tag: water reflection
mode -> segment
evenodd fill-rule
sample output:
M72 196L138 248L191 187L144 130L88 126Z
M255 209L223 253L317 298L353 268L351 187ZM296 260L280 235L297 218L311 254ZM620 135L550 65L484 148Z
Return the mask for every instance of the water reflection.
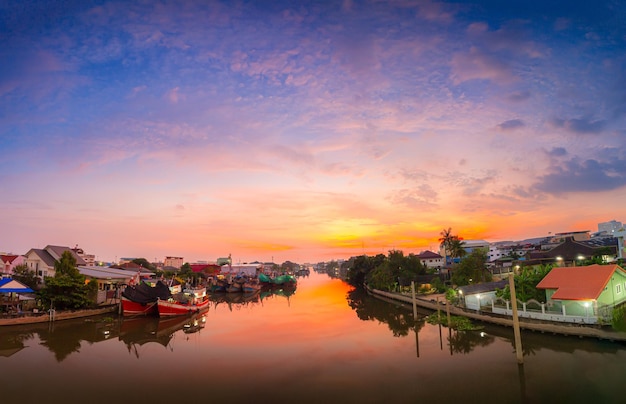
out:
M252 296L236 295L213 296L209 310L198 317L168 319L100 317L88 320L70 320L49 324L0 328L0 369L11 369L3 374L3 403L34 402L57 403L88 401L92 404L119 402L177 402L188 392L199 391L212 402L334 403L423 402L579 402L583 401L616 402L622 398L620 383L626 371L626 351L622 345L600 341L523 332L522 338L526 359L522 368L515 362L513 330L487 325L478 332L459 332L424 322L430 311L420 310L414 320L412 306L383 301L317 273L298 282L298 290ZM32 389L34 374L46 375L36 379L37 389ZM75 391L70 394L68 380ZM124 394L116 394L120 385Z
M349 306L354 309L359 319L366 321L376 320L386 324L392 332L395 337L400 337L407 336L413 330L418 330L422 328L425 322L423 314L417 321L413 319L412 311L407 311L406 306L391 300L381 299L380 300L369 295L363 289L355 289L347 293L347 298Z
M356 289L348 293L347 299L349 306L353 308L360 319L365 321L376 320L387 324L395 337L407 336L412 331L416 333L416 351L419 358L419 333L425 323L425 317L432 312L418 309L418 319L414 321L411 306L391 300L372 296L362 289ZM451 330L444 326L439 326L440 345L443 350L443 330L447 330L446 344L452 354L467 354L477 347L483 347L495 342L494 337L482 331L461 331ZM442 317L447 314L441 313Z

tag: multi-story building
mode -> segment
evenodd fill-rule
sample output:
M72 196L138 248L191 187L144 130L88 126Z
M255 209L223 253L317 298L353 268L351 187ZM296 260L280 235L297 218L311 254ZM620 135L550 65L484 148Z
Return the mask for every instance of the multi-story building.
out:
M183 257L180 257L166 256L163 265L165 267L171 267L179 269L181 268L184 262L183 261Z
M598 232L603 232L609 235L614 235L615 233L620 231L624 229L624 227L623 223L615 220L613 220L606 222L598 223Z

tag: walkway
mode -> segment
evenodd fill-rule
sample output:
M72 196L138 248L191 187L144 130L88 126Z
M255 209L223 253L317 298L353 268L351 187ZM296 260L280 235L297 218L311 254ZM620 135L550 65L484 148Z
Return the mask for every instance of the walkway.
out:
M614 341L626 342L626 333L614 331L606 328L572 325L519 318L520 328L543 333L561 334L571 336L595 338ZM513 322L512 318L485 312L470 311L454 305L449 305L450 315L461 316L480 321L508 327L513 327ZM429 309L434 311L439 310L446 312L445 298L439 303L429 295L428 299L420 297L416 297L415 302L418 307ZM372 294L407 303L412 305L414 300L410 297L399 293L388 292L372 289L367 289Z
M118 305L116 304L96 309L72 311L60 311L56 312L52 320L53 321L57 321L69 319L81 318L110 313L117 312ZM25 315L17 317L4 318L0 318L0 326L20 325L27 324L43 323L51 321L50 317L48 313L45 313L37 315Z

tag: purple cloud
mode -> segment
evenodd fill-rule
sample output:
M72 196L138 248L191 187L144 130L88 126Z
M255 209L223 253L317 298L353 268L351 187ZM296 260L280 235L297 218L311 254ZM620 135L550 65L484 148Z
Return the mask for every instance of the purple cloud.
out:
M503 122L496 126L499 130L504 132L508 131L512 131L526 126L524 122L520 119L514 119L512 120L508 120Z
M626 159L617 159L610 161L601 161L593 159L582 160L574 158L559 166L553 166L550 173L540 177L537 183L533 184L534 189L550 194L556 195L573 192L597 192L613 190L626 186Z

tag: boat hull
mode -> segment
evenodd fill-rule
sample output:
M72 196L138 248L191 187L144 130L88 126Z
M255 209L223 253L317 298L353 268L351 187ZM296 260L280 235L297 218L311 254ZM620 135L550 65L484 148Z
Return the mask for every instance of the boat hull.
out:
M122 311L124 316L135 316L158 315L157 302L141 303L135 302L128 299L123 296L121 300L122 306Z
M157 301L158 315L162 317L175 316L186 315L200 312L208 308L211 301L207 298L201 302L194 304L189 304L173 301L169 301L161 300Z

